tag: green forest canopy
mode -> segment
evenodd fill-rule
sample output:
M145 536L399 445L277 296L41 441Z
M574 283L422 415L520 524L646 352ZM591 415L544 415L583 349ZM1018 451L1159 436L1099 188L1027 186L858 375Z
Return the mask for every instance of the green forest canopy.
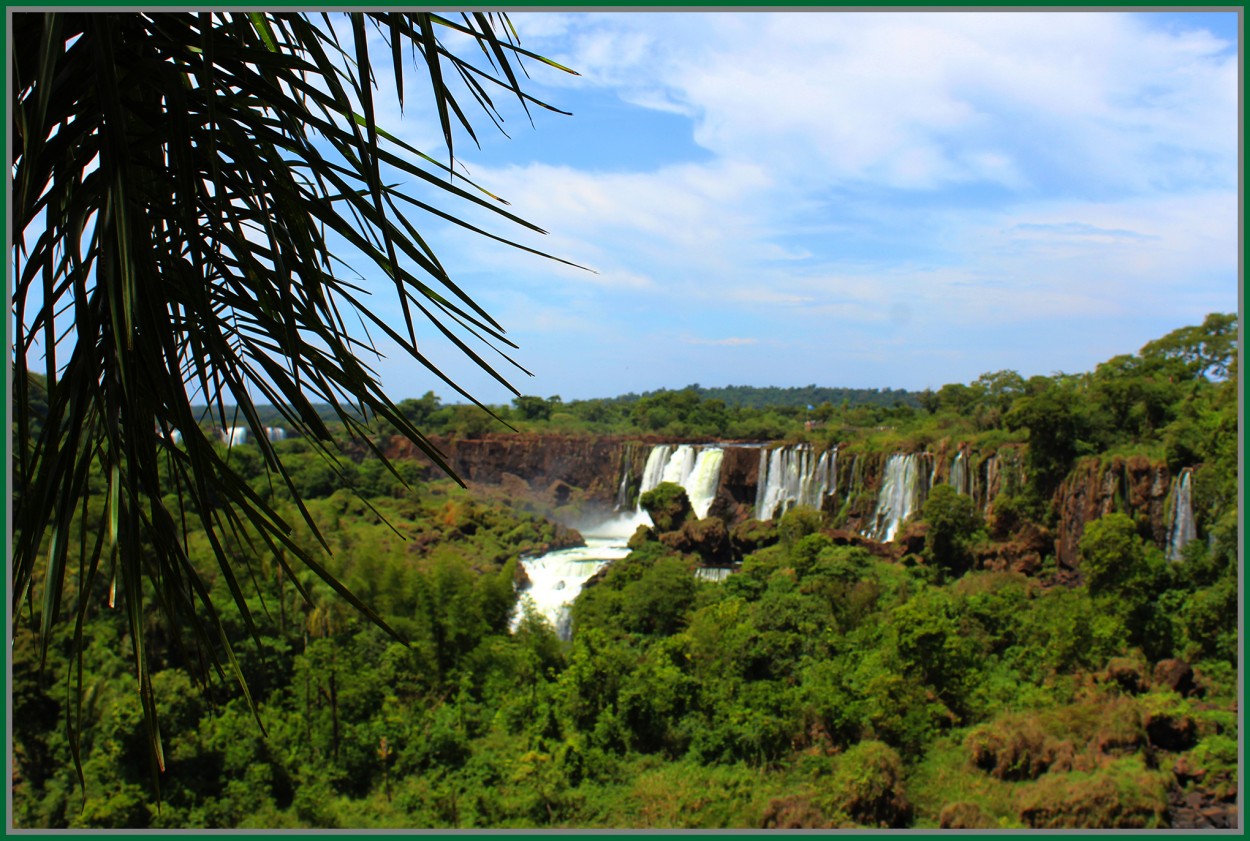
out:
M841 436L859 411L873 416L855 446L889 449L936 435L1020 436L1044 446L1033 471L1048 481L1072 459L1132 448L1193 466L1199 537L1171 564L1133 518L1117 512L1090 523L1080 544L1084 584L1060 584L1047 558L1036 575L983 569L973 561L1003 541L959 493L933 493L919 515L930 530L922 548L896 563L833 541L826 516L796 508L774 523L747 522L751 546L738 571L719 584L694 576L697 560L644 537L576 600L569 644L536 615L509 630L520 558L563 539L558 529L531 513L475 497L445 481L424 483L416 463L400 460L398 477L370 458L332 470L300 439L278 442L313 519L331 543L315 555L411 643L403 646L348 608L313 574L293 579L258 545L230 543L259 573L241 585L256 629L252 636L194 520L186 528L188 555L210 583L266 731L262 732L235 686L161 630L148 597L140 626L130 626L106 575L93 579L85 599L82 693L73 678L74 622L54 623L46 667L40 670L40 603L26 604L13 630L14 822L20 827L690 827L1142 828L1167 826L1187 796L1220 814L1238 790L1238 552L1235 342L1210 365L1207 331L1196 331L1201 357L1168 342L1108 361L1087 375L1028 379L1001 374L950 390L882 430L874 408L837 409L814 435ZM159 805L153 795L142 715L125 653L135 632L144 634L158 715L169 743ZM284 514L294 499L271 479L253 446L230 450L251 487ZM685 411L669 423L718 422L697 395L647 408ZM86 791L79 794L65 722L72 708L81 729ZM105 479L96 471L81 518L88 534L99 528ZM1054 515L1040 495L1013 510L1019 529ZM64 586L72 594L82 582L75 554Z

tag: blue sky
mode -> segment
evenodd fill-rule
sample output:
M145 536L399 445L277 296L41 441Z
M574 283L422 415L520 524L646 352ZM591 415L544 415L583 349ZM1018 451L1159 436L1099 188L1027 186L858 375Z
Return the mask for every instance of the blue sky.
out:
M1082 371L1214 311L1238 311L1237 16L1232 13L537 12L512 14L524 46L580 71L575 78L530 62L531 92L574 115L535 114L534 128L517 108L505 109L510 140L479 121L482 148L458 137L457 154L473 178L512 202L512 209L551 233L538 238L482 216L490 229L591 268L583 272L502 247L431 220L418 220L455 279L503 325L532 376L508 375L522 393L578 399L690 384L934 388L1008 367L1027 375ZM426 327L422 350L487 403L511 397ZM449 401L454 394L418 366L391 356L376 365L388 391L398 399L434 390ZM429 112L410 102L401 121L397 108L383 117L414 145L437 152L438 134ZM383 283L376 303L389 307Z

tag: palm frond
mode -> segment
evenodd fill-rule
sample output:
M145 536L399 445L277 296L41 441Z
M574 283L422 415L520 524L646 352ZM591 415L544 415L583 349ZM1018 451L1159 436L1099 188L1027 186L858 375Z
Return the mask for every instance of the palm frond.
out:
M395 633L300 544L290 524L239 476L193 408L193 394L203 395L219 424L248 426L272 477L287 487L312 534L325 543L262 426L253 394L272 402L293 432L310 440L332 463L340 454L309 399L330 403L348 430L362 431L357 417L382 417L450 474L443 457L381 389L347 323L372 324L431 373L464 394L418 347L419 314L499 382L509 382L473 345L495 348L511 346L502 329L451 277L404 208L415 208L493 239L524 248L463 219L445 203L490 211L502 223L540 230L506 210L500 198L455 173L454 135L475 131L449 80L459 79L477 107L497 126L503 117L484 86L507 89L524 110L539 102L521 88L514 67L523 56L556 65L520 48L506 16L474 14L457 23L431 13L353 13L346 18L350 44L340 44L332 18L286 13L17 13L12 16L13 191L15 488L12 604L38 603L44 647L61 613L76 513L83 529L92 471L107 477L98 539L78 541L79 582L73 597L78 678L81 685L81 629L103 561L111 563L130 629L134 665L157 771L163 755L144 643L144 613L153 604L179 647L183 635L247 688L209 591L187 556L185 522L198 518L234 602L254 633L243 584L257 573L227 550L228 541L250 540L275 555L293 581L287 558L297 558L371 621ZM369 22L385 37L400 106L404 97L402 46L409 46L428 79L446 149L445 165L377 125ZM393 282L404 325L388 324L338 268L369 266ZM485 67L449 51L437 36L446 27L480 45ZM39 373L47 392L44 417L31 418L31 384ZM383 181L383 167L397 172L425 194ZM69 728L77 761L79 732L71 706Z

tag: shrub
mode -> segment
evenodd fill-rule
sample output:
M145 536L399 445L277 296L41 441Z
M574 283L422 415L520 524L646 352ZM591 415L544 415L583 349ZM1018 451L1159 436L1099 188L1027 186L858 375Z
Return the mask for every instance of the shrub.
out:
M676 531L692 515L693 511L686 492L681 486L671 482L663 482L640 497L640 505L651 518L657 533Z
M798 795L783 796L770 801L764 813L761 825L767 829L830 829L831 825L820 809L814 805L809 797Z
M1021 718L1007 718L972 729L963 742L975 766L1002 780L1013 781L1036 779L1050 767L1064 746L1049 738L1034 717ZM1066 744L1067 751L1071 751L1071 744Z
M912 807L903 786L903 766L898 754L886 744L876 741L864 741L852 747L839 759L830 783L828 802L834 811L846 816L855 823L875 827L904 827L912 820Z
M764 521L749 519L734 527L730 533L731 544L736 558L740 559L776 542L778 538L775 524L771 521Z
M796 506L788 511L778 520L777 527L778 536L782 545L789 550L801 539L818 531L822 523L822 514L815 509L805 506Z
M965 801L959 801L945 805L939 815L939 827L945 829L977 829L992 828L996 825L993 820L983 812L977 804Z
M1138 757L1118 761L1099 772L1047 775L1029 788L1023 796L1019 814L1025 824L1034 828L1155 828L1166 826L1167 788L1165 780L1170 774L1147 771Z

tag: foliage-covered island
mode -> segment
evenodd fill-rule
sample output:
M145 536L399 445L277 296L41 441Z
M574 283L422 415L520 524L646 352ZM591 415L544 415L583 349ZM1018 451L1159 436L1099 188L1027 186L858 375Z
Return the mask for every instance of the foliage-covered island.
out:
M573 604L570 641L534 612L510 625L527 558L580 540L554 521L587 514L595 501L570 479L548 494L527 492L525 475L459 489L416 458L395 457L396 477L341 432L344 451L359 455L336 472L301 438L274 443L329 546L309 549L409 642L405 646L357 614L311 573L293 582L273 556L241 539L228 548L259 571L232 584L221 575L202 532L187 524L187 553L213 587L258 716L235 685L155 622L131 628L103 569L82 628L60 621L40 667L41 603L26 603L16 620L13 654L14 823L21 827L1140 827L1235 825L1238 776L1238 407L1235 318L1215 315L1083 374L1025 378L1008 371L887 402L785 400L762 404L689 390L590 402L528 397L494 409L516 432L467 407L443 406L431 395L399 404L413 423L445 440L616 437L633 441L771 441L838 449L842 465L859 456L861 484L818 507L795 506L767 521L714 509L699 521L679 488L661 485L645 502L670 512L631 539L632 553L598 573ZM958 492L955 481L937 481L890 544L867 538L861 525L883 483L879 467L890 453L1016 454L991 498ZM1194 535L1169 559L1169 529L1136 499L1127 464L1191 482ZM165 744L158 802L127 635L144 633ZM281 513L293 504L250 443L221 448L255 490ZM93 475L82 534L95 539L106 479ZM61 611L76 597L85 545L72 548ZM719 581L697 574L715 543L733 571ZM80 727L85 789L80 790L65 721ZM85 639L82 687L69 680L73 635ZM251 620L234 609L229 587L243 590ZM619 462L603 466L605 486L616 488ZM1072 559L1058 551L1078 520ZM1089 499L1105 490L1106 505L1088 517ZM383 423L374 443L394 446Z

